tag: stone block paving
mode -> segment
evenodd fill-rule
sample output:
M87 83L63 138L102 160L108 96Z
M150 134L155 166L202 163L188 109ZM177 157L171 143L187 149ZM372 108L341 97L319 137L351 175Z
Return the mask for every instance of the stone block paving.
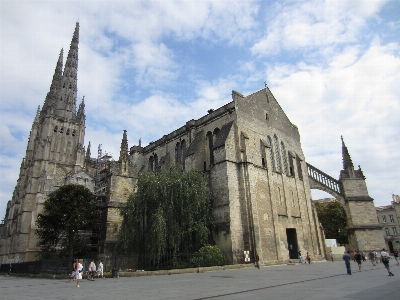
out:
M263 267L259 269L252 267L211 271L200 273L192 273L169 275L124 277L116 278L99 279L94 281L83 280L79 288L75 288L75 282L64 279L50 279L19 277L0 275L0 299L16 299L20 300L31 299L108 299L199 299L286 299L361 299L365 300L388 299L400 299L400 267L392 264L391 268L395 276L388 276L386 269L381 263L374 267L368 262L363 263L363 271L358 272L357 263L352 263L353 276L347 275L344 262L340 261L330 262L325 261L304 265L286 265Z

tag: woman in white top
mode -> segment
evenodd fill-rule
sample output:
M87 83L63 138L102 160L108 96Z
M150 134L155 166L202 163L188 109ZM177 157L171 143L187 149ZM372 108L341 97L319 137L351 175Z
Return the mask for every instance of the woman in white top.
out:
M76 287L79 287L79 281L82 280L83 264L82 266L83 261L81 258L77 264L76 281Z
M104 278L103 271L103 260L101 260L98 266L98 272L97 270L98 274L98 278L100 278L100 275L103 279Z
M386 252L384 248L383 247L381 254L381 262L383 263L389 274L389 276L394 276L394 275L390 270L389 265L389 261L390 257L388 253Z

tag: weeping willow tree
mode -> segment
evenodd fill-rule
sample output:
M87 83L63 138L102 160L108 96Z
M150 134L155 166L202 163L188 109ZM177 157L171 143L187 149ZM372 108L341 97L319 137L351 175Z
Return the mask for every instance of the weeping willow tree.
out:
M129 197L125 207L120 210L123 220L119 233L116 251L121 254L147 254L156 256L166 252L194 252L207 243L213 224L211 210L210 193L208 185L202 173L197 171L184 172L177 165L170 170L156 172L144 171L139 174L136 192Z

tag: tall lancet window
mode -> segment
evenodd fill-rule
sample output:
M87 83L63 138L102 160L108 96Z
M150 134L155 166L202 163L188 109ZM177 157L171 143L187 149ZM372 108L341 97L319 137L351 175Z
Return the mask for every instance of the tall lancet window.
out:
M284 172L287 176L288 175L288 171L287 158L284 144L283 143L282 141L281 144L281 151L283 164Z
M273 149L271 139L268 135L267 140L267 146L269 149L270 159L271 165L271 169L272 171L276 171L275 164L274 156L273 151Z
M154 167L154 159L152 155L149 159L149 169L151 170L155 170L153 169Z
M278 139L276 135L275 134L273 138L274 142L275 153L276 165L276 171L278 172L282 172L281 163L279 147L279 144Z
M152 170L157 171L159 167L158 162L158 156L156 153L154 156L154 169Z
M182 140L181 144L182 160L183 169L185 169L185 164L186 148L186 141L184 140Z

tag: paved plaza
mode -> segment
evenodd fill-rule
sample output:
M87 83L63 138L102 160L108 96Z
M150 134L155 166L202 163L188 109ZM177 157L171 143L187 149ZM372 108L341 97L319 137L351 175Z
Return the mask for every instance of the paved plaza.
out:
M252 267L205 272L170 275L111 278L97 280L93 282L84 279L79 288L75 288L75 282L62 279L47 279L19 277L0 275L0 299L16 299L20 300L29 299L108 299L214 299L325 299L400 299L400 266L395 266L391 260L391 268L395 276L389 277L382 263L374 267L368 262L363 263L363 271L359 273L356 263L352 262L353 275L347 275L344 262L340 261L330 262L314 262L310 265L285 265L256 268Z

